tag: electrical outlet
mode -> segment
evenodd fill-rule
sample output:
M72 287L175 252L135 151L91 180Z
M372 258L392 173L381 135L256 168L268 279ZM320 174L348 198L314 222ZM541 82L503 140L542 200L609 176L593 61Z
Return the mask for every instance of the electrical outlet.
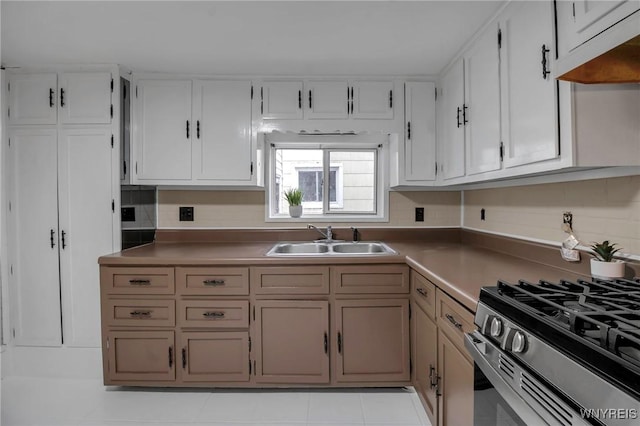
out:
M424 222L424 208L422 207L416 207L415 210L415 221L418 222Z
M484 208L482 208L480 212L480 217L481 221L485 221L486 219L486 212Z
M121 207L121 221L124 222L135 222L136 218L135 211L135 207Z
M182 221L194 221L194 207L179 207L179 220Z

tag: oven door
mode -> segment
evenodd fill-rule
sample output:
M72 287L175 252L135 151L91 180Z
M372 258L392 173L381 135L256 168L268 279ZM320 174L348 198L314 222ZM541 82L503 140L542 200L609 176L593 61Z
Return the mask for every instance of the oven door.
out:
M553 392L537 380L524 367L513 360L509 355L477 331L465 336L465 345L474 359L474 426L551 425L555 426L580 425L588 425L585 421L579 418L572 409L553 396Z

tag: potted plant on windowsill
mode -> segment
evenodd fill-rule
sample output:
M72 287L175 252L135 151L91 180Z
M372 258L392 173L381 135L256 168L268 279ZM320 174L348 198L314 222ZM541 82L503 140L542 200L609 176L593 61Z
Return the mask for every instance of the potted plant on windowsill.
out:
M303 210L302 202L303 194L301 190L297 188L292 188L285 192L284 195L286 199L289 204L289 213L292 218L296 218L301 217Z
M595 243L590 246L595 257L590 260L592 277L597 278L609 279L610 278L619 278L624 277L625 267L625 263L620 260L615 260L614 255L621 249L615 247L617 243L611 243L607 240L600 243Z

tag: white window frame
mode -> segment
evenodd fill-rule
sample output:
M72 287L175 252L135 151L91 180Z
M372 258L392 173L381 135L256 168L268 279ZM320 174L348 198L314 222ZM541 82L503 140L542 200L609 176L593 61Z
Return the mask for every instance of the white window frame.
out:
M329 171L336 171L336 202L330 202L330 207L335 208L343 208L343 190L342 186L343 178L343 170L342 165L334 164L329 166ZM296 173L303 172L322 172L323 168L315 166L303 166L295 166ZM315 209L324 208L323 201L307 202L303 202L303 207L307 207ZM300 187L299 174L298 175L298 189ZM324 189L323 191L323 199L324 201Z
M265 134L266 149L265 154L265 201L265 222L305 222L313 221L321 223L344 222L389 222L389 134L324 135L301 135L275 132L271 134ZM375 212L371 213L331 211L330 205L323 206L323 214L303 214L301 218L291 218L287 211L275 213L275 197L273 192L275 188L276 168L275 154L277 149L316 149L323 150L323 167L330 169L329 158L329 151L354 151L375 150L376 188L374 194ZM323 185L323 204L329 204L328 199L329 185Z

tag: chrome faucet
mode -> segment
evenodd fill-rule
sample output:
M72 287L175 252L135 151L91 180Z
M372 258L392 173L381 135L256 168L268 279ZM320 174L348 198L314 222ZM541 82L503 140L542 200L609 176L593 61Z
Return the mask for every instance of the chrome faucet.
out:
M308 223L307 228L308 229L313 229L317 231L319 233L328 241L333 241L333 234L331 225L327 226L326 231L324 232L315 226Z

